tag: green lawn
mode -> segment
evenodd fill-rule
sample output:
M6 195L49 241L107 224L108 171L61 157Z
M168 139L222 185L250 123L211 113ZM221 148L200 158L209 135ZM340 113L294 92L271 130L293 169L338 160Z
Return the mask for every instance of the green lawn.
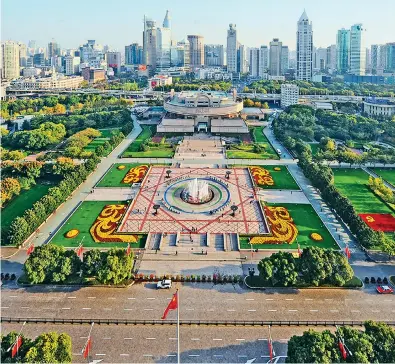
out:
M142 164L138 163L121 163L119 164L114 164L111 168L105 175L101 181L97 184L97 187L127 187L130 185L123 183L122 184L122 180L131 168ZM126 168L120 171L117 167L121 165L124 165Z
M335 178L335 185L339 190L343 194L350 199L357 213L393 213L393 211L369 189L367 185L369 176L366 172L361 169L348 169L334 168L333 170Z
M310 146L312 151L313 156L316 155L319 149L319 144L315 143L309 143Z
M316 246L327 249L334 249L338 251L339 247L311 205L307 204L290 204L286 203L276 204L266 204L269 206L281 206L287 208L295 223L298 230L297 241L291 244L254 244L253 247L260 249L272 249L276 250L285 249L297 249L297 242L299 242L301 249L310 246ZM240 249L250 249L249 237L245 236L240 236ZM317 232L323 237L323 241L319 242L315 242L310 237L310 233Z
M135 140L135 141L131 143L122 155L123 158L170 158L174 156L174 152L172 147L168 144L164 144L157 147L151 147L146 151L140 151L140 146L145 140L149 139L153 135L155 126L151 127L152 126L143 125L142 128L143 129L139 136Z
M101 138L111 138L111 137L113 134L113 132L117 132L121 130L121 128L110 128L108 129L98 129L101 133Z
M393 168L370 168L372 171L381 177L386 181L394 186L395 186L395 169Z
M107 138L94 138L89 144L82 149L85 151L91 151L93 152L99 145L103 145L103 144L110 139Z
M69 248L77 247L83 238L84 236L83 246L87 248L99 248L126 247L127 243L114 242L100 243L94 242L89 231L92 225L93 224L105 205L110 204L126 203L123 201L119 202L111 201L84 201L74 213L56 234L51 243ZM131 244L131 248L144 248L146 239L146 234L139 235L139 242L135 244ZM74 238L66 238L63 234L72 229L78 229L80 232L78 236Z
M265 189L274 189L297 190L301 190L297 184L286 166L274 166L264 165L259 167L264 168L269 171L274 181L274 185L271 186L267 185L259 185L260 188ZM277 167L281 168L281 171L276 171L273 169Z
M7 231L12 221L18 216L22 216L25 211L32 207L35 202L36 202L48 192L49 188L54 186L54 182L45 181L41 181L31 187L31 189L21 191L21 193L10 201L5 207L1 209L1 224L3 232Z

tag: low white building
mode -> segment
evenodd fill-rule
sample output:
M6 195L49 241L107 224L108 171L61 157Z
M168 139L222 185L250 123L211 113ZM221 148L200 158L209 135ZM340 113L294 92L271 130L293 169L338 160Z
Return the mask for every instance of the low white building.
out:
M31 67L27 67L23 69L22 72L23 77L31 77L40 75L42 70L40 69L42 68Z
M299 98L299 88L297 85L291 84L282 84L281 87L281 108L285 108L291 105L295 105L298 104Z
M395 100L391 101L386 99L377 99L373 97L371 98L366 98L363 102L363 106L364 112L368 114L370 116L384 116L390 118L394 115L395 115Z
M158 87L168 85L172 85L172 78L171 76L163 75L156 75L154 76L148 80L148 85L150 89L155 89L153 88Z
M19 79L12 82L10 87L13 89L27 90L48 89L74 89L79 88L81 84L84 80L84 78L80 76L69 76L59 75L54 72L50 77L36 78L35 77Z
M202 80L206 79L222 81L223 80L232 80L232 73L230 72L225 71L220 67L214 67L212 68L199 68L195 73L195 77Z

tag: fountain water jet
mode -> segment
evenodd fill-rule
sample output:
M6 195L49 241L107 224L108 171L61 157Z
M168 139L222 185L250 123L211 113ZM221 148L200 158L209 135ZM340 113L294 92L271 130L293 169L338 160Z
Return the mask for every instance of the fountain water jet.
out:
M209 187L207 181L196 178L188 182L187 187L183 190L181 194L181 198L185 201L189 203L195 204L199 204L207 202L213 197L213 193Z

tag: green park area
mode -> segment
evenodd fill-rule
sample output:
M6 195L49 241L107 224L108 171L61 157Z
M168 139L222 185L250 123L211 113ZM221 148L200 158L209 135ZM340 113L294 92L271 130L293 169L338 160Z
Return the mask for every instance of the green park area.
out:
M373 172L382 178L387 182L395 186L395 169L393 168L370 168Z
M129 146L122 155L123 158L170 158L174 156L174 151L172 145L168 143L164 140L159 143L154 143L150 141L151 138L155 132L156 126L150 126L144 125L142 127L142 131L136 139Z
M297 184L293 177L288 170L287 166L277 166L265 165L260 167L265 169L269 172L273 179L274 183L273 185L266 185L268 184L262 185L258 184L258 188L259 187L263 189L296 190L300 190L300 188Z
M51 242L52 244L66 247L67 248L77 248L82 241L85 248L114 248L112 247L122 248L127 247L127 243L117 242L110 242L100 243L94 241L90 233L90 229L105 206L111 204L124 204L124 201L84 201L77 209L55 235ZM144 248L146 239L146 234L138 235L138 242L136 243L130 244L132 248ZM73 238L66 238L64 234L73 229L79 230L79 234Z
M317 143L307 143L310 145L312 152L313 156L314 156L318 153L319 149L319 144Z
M263 133L263 127L253 127L250 131L251 136L254 142L250 144L243 143L238 145L232 145L227 151L227 158L232 159L279 159L279 158L269 141Z
M301 248L316 246L321 248L338 250L339 247L334 239L327 229L322 221L310 204L295 204L285 203L275 204L271 203L266 206L272 206L285 207L289 212L298 230L297 239L291 244L252 244L253 249L297 249L299 242ZM249 243L250 236L240 235L240 249L250 249L251 247ZM313 241L310 236L313 233L317 233L321 235L323 239L322 241Z
M85 148L84 146L84 151L93 152L98 146L102 145L111 138L112 135L118 133L120 130L120 128L110 128L108 129L99 129L100 133L101 131L101 136L93 139ZM109 149L105 155L109 155L110 150Z
M120 128L109 128L105 129L98 129L101 133L101 138L110 138L114 135L112 134L116 134L122 129Z
M357 213L393 213L393 211L378 197L369 189L368 184L369 174L361 169L349 169L333 168L333 171L335 179L335 185L341 193L345 195L352 203Z
M122 182L122 181L125 176L129 171L132 168L141 165L140 163L122 163L118 164L114 164L107 172L97 185L97 187L129 187L129 185ZM123 169L119 169L120 166L125 166L125 168Z
M43 181L38 180L36 185L31 186L30 190L22 190L19 195L15 197L4 206L1 210L1 225L3 234L8 228L13 220L17 217L23 215L25 211L32 207L34 203L41 199L45 195L46 195L49 189L54 186L54 182L45 180Z

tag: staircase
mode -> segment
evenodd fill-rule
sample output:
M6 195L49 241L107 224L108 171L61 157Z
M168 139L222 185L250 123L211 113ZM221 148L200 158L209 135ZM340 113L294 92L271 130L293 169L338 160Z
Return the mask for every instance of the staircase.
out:
M211 234L211 241L212 241L210 245L211 246L217 251L224 251L224 235L222 234Z
M151 234L149 243L148 248L148 249L153 250L159 249L159 247L161 236L163 234L159 233L154 233L152 234Z

